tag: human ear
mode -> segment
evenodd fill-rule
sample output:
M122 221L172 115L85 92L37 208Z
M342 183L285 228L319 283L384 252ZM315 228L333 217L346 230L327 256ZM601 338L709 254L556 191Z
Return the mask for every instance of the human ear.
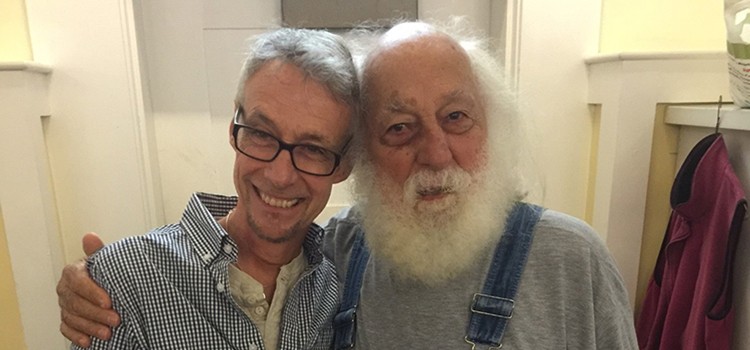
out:
M354 161L353 157L350 155L345 155L342 159L339 165L331 176L332 176L333 183L339 183L347 179L353 169Z

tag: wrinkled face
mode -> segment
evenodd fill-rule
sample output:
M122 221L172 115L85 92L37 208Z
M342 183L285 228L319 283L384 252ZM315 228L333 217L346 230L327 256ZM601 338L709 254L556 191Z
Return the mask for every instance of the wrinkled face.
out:
M410 176L424 170L437 171L450 168L460 168L472 175L482 169L486 159L485 145L487 136L484 109L468 58L463 50L453 41L441 36L428 35L398 42L385 48L367 65L366 86L369 99L366 107L369 114L366 121L369 131L366 143L368 154L378 176L386 176L406 190L404 186ZM446 201L455 195L449 188L427 188L416 188L417 203Z
M244 112L241 123L289 144L304 144L314 147L320 147L339 153L346 139L351 112L347 105L336 100L326 88L311 78L306 78L300 69L293 65L272 60L255 73L246 83L242 105ZM340 165L331 176L318 176L302 173L293 166L290 152L283 149L273 161L265 162L253 159L235 150L234 182L239 199L235 215L245 215L252 234L262 239L273 242L281 242L305 236L308 227L325 206L329 198L333 184L344 180L349 171Z
M513 167L513 157L505 157L506 150L515 150L514 125L493 134L503 137L488 141L487 105L500 106L489 89L481 91L466 54L454 40L422 24L403 24L395 27L381 37L378 48L367 60L363 76L367 132L364 136L366 152L355 169L353 194L359 206L366 240L373 253L381 257L383 268L389 269L398 276L432 285L448 282L472 268L478 257L487 255L486 249L494 245L502 234L506 214L517 197L519 186ZM511 114L493 110L501 118Z

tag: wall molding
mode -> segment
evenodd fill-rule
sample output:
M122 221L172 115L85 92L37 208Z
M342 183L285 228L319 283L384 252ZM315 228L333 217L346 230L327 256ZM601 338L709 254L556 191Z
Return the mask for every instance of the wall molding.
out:
M667 108L665 119L665 123L673 125L715 128L717 112L720 113L721 119L719 125L720 130L737 130L750 131L750 110L746 109L742 109L732 104L723 104L719 110L718 104L710 103L705 104L671 105Z
M151 113L147 113L146 99L145 94L148 90L142 78L143 74L140 57L137 31L135 5L141 4L137 0L120 1L120 10L123 46L126 51L125 61L129 92L129 99L134 115L134 140L137 150L139 172L143 204L143 214L146 226L145 230L162 225L165 223L158 162L158 158L155 151L156 143Z
M0 71L26 71L45 74L49 74L53 71L51 66L35 62L29 61L7 61L3 62L0 62Z
M626 52L606 54L598 54L585 58L584 61L587 65L591 65L611 62L626 61L647 61L670 60L692 60L721 59L726 58L727 53L724 51L680 51L678 52Z

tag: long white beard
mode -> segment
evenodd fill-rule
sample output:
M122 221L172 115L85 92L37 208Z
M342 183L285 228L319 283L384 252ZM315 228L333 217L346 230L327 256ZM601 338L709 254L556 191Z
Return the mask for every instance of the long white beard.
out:
M488 245L494 246L502 234L507 214L514 201L518 199L518 187L513 179L512 171L492 173L497 167L486 165L483 170L471 174L459 168L445 169L437 172L425 170L412 174L403 187L385 175L377 174L370 162L361 162L355 167L353 192L361 211L366 240L374 255L387 260L396 274L403 278L414 279L430 285L436 285L467 271L487 249ZM444 198L433 201L419 200L419 194L447 192Z

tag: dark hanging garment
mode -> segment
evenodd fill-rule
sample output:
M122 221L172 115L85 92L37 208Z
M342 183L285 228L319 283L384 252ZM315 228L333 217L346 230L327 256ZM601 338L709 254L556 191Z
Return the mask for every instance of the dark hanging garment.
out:
M747 207L744 192L729 162L726 146L721 134L712 134L700 141L692 150L677 174L671 193L672 213L657 262L636 325L640 349L730 349L732 342L733 319L732 294L732 269L738 237Z

